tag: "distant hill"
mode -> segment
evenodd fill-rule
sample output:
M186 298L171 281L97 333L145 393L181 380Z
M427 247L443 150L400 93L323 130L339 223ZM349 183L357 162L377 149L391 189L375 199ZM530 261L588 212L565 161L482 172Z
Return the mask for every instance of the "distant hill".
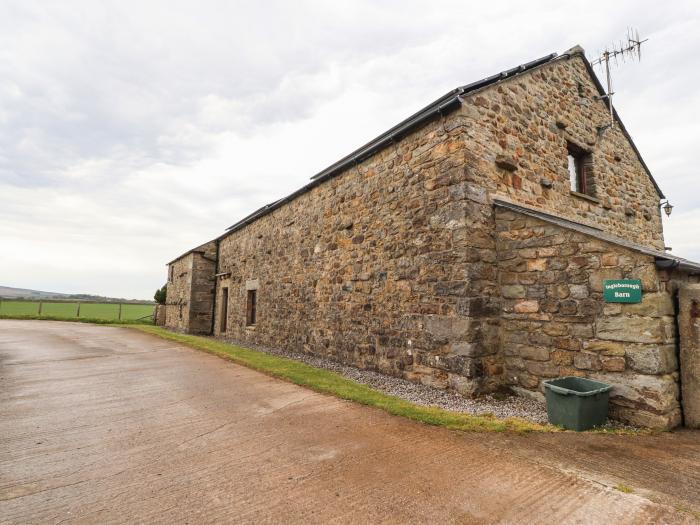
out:
M97 295L83 294L67 294L9 287L0 285L0 298L7 299L55 300L78 301L112 302L125 303L149 303L154 301L135 300L130 299L106 297Z
M48 292L26 289L16 288L4 286L0 286L0 297L5 298L50 299L57 299L66 298L67 294Z

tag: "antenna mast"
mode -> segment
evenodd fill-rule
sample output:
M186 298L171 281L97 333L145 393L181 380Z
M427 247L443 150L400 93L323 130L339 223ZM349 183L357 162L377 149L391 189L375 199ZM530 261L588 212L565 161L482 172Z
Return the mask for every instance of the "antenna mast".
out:
M612 85L612 80L610 68L610 63L613 59L618 66L621 59L624 64L627 58L641 60L641 44L649 39L640 40L638 31L628 27L627 34L627 43L625 44L621 41L612 45L611 49L607 48L601 53L599 57L591 62L591 66L599 66L604 67L607 86L607 93L603 98L607 99L610 113L610 126L614 126L614 117L612 99L614 93Z

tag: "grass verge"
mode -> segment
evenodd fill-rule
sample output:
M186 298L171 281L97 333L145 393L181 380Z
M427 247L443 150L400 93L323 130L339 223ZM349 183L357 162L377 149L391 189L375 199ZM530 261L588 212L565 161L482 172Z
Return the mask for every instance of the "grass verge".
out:
M350 380L336 373L324 369L316 368L301 362L245 348L204 337L174 333L155 326L140 326L136 325L131 328L223 357L234 362L324 394L329 394L337 397L380 409L391 414L403 417L426 424L464 431L507 432L523 433L532 432L553 432L561 430L549 425L540 425L516 418L500 419L487 415L473 415L448 411L438 408L419 406L397 397L391 396L362 384Z
M696 511L691 508L684 505L676 505L675 508L679 511L688 514L693 517L700 522L700 512Z
M148 320L120 320L83 317L79 318L47 315L14 315L0 314L0 319L25 320L48 320L55 321L78 322L96 324L100 324L133 325L152 326L152 321Z
M615 486L614 489L624 493L633 493L634 491L632 488L624 484L620 483Z

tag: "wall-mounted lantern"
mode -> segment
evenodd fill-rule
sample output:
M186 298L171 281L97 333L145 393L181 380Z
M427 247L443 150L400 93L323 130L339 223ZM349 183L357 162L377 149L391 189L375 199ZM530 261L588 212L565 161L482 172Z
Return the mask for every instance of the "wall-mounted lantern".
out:
M664 204L663 202L662 205L663 209L667 216L671 217L670 216L674 207L674 206L671 205L667 199Z

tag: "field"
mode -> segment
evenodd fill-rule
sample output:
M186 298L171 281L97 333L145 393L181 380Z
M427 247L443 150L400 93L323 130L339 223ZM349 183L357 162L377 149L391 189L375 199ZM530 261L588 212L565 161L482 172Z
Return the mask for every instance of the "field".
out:
M106 320L120 320L125 321L139 319L153 314L154 304L105 303L41 301L0 300L0 315L11 316L44 316L56 318L84 318Z

